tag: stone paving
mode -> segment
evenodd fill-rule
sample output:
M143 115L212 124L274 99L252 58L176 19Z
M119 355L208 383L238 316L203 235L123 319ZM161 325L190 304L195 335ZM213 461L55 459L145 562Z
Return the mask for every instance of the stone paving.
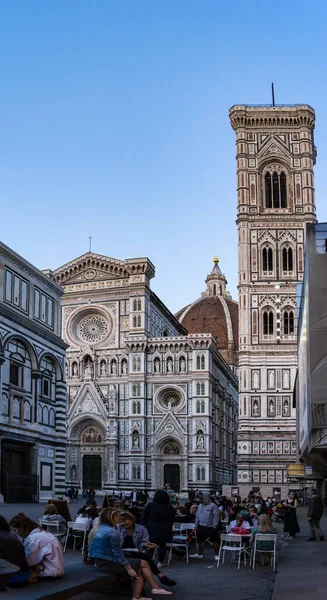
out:
M208 547L205 551L204 559L191 559L188 566L185 561L181 561L174 557L173 562L164 571L169 576L177 581L178 585L174 588L170 588L173 593L172 600L213 600L219 598L219 600L271 600L275 575L269 567L262 568L258 566L254 572L247 566L242 565L238 572L236 563L231 565L229 561L217 569L212 548ZM0 513L8 519L18 512L23 512L32 518L36 520L43 514L44 504L30 504L28 505L0 505ZM110 594L86 593L73 598L76 600L116 600ZM65 555L66 565L80 562L82 555L78 552L68 551ZM79 502L70 505L73 520L78 509L83 503ZM159 598L164 596L154 596ZM126 600L122 596L121 600ZM94 568L86 566L85 568Z
M203 560L190 559L190 565L175 558L169 568L165 568L165 572L179 583L175 589L171 600L215 600L293 600L318 600L327 597L327 511L321 522L326 537L326 541L306 542L309 533L305 507L297 510L301 532L295 540L287 541L279 535L277 569L276 577L269 567L262 568L258 566L254 572L247 566L237 570L237 566L228 562L217 570L212 548L207 548ZM19 505L0 505L0 513L9 519L18 512L23 512L36 520L43 514L44 504ZM87 593L74 597L74 600L116 600L110 594ZM65 563L69 565L80 562L82 554L69 550L65 556ZM73 520L83 502L70 505ZM279 534L282 530L282 525L278 523Z
M317 541L313 542L306 541L310 537L306 513L306 509L302 508L298 512L298 518L301 532L291 541L282 541L279 554L279 567L275 582L272 600L322 600L323 597L327 598L327 513L326 510L321 521L321 526L326 537L324 542Z

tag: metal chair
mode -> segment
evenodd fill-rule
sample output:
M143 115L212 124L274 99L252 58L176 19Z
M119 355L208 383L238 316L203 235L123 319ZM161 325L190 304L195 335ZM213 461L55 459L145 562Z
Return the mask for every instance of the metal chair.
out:
M242 552L244 556L244 565L246 565L246 561L245 546L242 545L242 536L237 534L221 534L220 539L221 539L220 544L219 553L217 563L217 569L220 565L220 560L222 551L223 555L222 565L225 561L225 552L230 551L234 553L238 553L238 569L240 569L240 565Z
M168 556L168 561L167 566L169 566L172 558L172 554L173 548L185 548L187 565L189 561L189 544L188 539L190 534L195 528L195 523L181 523L180 525L179 534L173 535L172 542L165 545L170 548ZM194 537L197 546L196 530Z
M45 518L40 518L39 520L40 526L53 535L58 538L61 542L60 538L65 534L59 532L60 526L61 525L60 521L55 521L57 520L50 521Z
M82 536L80 535L76 535L75 536L74 531L78 531L83 532L83 537L82 554L84 553L85 544L86 540L86 536L89 529L89 525L82 523L78 523L70 521L67 524L67 531L65 543L64 548L64 552L66 551L67 543L70 531L71 530L72 531L72 535L74 539L73 550L75 550L76 544L76 540L81 538Z
M255 565L255 559L256 553L264 553L271 554L271 564L274 572L276 569L276 552L277 534L262 534L258 533L255 535L252 556L252 568L254 571ZM273 546L273 550L259 550L257 547L257 542L272 542Z

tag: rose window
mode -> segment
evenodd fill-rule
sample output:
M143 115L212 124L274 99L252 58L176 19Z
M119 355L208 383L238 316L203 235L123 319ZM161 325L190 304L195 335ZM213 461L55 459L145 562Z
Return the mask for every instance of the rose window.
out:
M175 391L169 391L164 394L161 401L163 405L167 408L169 407L174 408L178 407L181 403L181 397L179 393Z
M92 316L87 316L81 320L78 326L78 334L81 339L87 342L91 343L95 343L100 341L106 337L108 333L109 329L107 321L100 315L90 315Z

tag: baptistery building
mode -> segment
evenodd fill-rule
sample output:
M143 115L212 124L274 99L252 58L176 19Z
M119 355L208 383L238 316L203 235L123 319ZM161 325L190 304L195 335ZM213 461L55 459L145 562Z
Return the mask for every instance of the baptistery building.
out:
M68 345L66 369L67 381L67 448L66 479L68 484L84 488L92 487L96 490L130 489L136 486L152 490L169 482L179 493L191 488L209 488L232 482L236 471L236 437L238 406L238 383L231 364L220 354L214 335L208 330L189 333L186 326L174 317L151 289L150 283L155 273L154 265L146 258L119 260L89 252L54 271L50 275L64 290L62 302L63 338Z
M0 500L7 503L43 501L64 492L66 469L65 463L66 425L65 344L61 337L61 308L60 299L63 292L62 288L39 270L0 241L0 426L1 484Z

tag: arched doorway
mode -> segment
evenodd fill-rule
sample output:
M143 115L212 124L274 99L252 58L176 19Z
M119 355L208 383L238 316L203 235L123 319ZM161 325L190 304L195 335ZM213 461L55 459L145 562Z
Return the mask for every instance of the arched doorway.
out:
M170 487L176 492L180 492L180 465L176 464L169 463L164 465L164 480L165 484L170 484Z
M178 459L177 456L180 455L180 449L179 444L172 440L168 440L165 444L163 448L163 454L165 459L164 470L164 483L169 484L174 491L180 492L180 466L177 462Z
M87 489L92 488L96 490L101 490L102 486L102 461L100 455L83 455L83 489Z

